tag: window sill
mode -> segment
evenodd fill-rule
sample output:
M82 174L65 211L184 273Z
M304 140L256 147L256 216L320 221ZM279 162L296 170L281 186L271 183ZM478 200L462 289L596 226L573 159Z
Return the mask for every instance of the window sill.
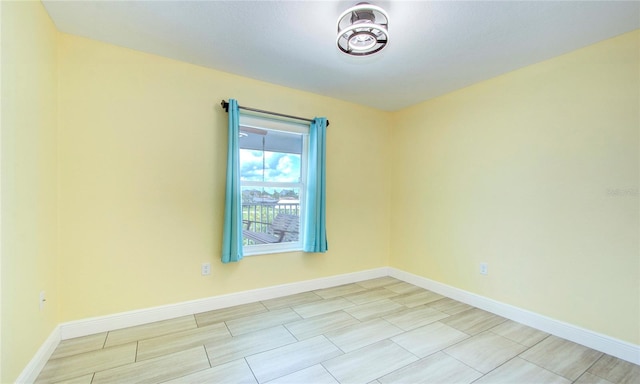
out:
M291 245L287 246L270 245L262 246L245 246L243 249L243 256L256 256L268 254L286 253L297 252L303 252L302 244L294 244L292 247Z

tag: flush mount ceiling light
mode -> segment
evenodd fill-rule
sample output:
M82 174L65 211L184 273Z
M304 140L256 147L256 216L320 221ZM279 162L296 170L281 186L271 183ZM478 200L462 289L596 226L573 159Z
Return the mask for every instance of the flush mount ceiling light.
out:
M387 44L389 39L388 28L388 15L382 8L366 3L358 3L358 4L342 13L338 19L337 28L338 32L337 41L338 48L344 53L355 56L365 56L381 51Z

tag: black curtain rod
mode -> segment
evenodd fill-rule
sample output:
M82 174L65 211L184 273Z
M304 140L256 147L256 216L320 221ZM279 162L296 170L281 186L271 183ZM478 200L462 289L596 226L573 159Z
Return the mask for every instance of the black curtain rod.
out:
M288 118L295 119L308 122L312 122L314 120L290 115L274 112L258 109L248 107L238 106L239 109L260 113L278 116ZM228 113L229 104L226 100L222 100L221 103L222 108ZM329 122L327 119L327 126L329 126Z

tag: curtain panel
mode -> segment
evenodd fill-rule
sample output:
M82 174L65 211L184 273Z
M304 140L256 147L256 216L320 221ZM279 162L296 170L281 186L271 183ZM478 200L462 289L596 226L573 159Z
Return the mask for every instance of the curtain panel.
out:
M239 124L239 108L236 100L230 98L228 113L228 146L225 201L224 226L223 230L222 251L222 262L225 263L240 261L243 257L242 218L242 208L240 182L239 136L240 131Z
M327 121L326 118L316 118L310 123L309 142L309 155L307 179L307 195L305 218L305 226L303 250L306 252L325 253L328 249L326 230L326 138Z

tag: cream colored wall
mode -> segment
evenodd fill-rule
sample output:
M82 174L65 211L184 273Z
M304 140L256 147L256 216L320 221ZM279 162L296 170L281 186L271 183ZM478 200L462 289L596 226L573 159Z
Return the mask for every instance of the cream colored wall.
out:
M0 382L9 383L14 381L58 323L57 307L59 302L57 279L58 258L57 251L57 150L56 145L57 111L57 31L39 2L9 2L1 1L2 12L1 133L1 195L2 221L1 244L1 302L2 312ZM46 291L47 301L44 309L40 312L38 302L40 290Z
M257 288L386 266L389 254L390 190L388 183L390 167L390 114L333 99L265 83L68 35L62 33L60 49L60 150L61 268L62 322ZM247 257L240 263L223 265L220 260L225 175L227 114L220 107L220 100L234 97L243 105L302 116L327 116L331 123L328 129L327 211L329 250L326 254L292 253ZM200 264L212 262L212 276L200 276Z
M639 160L640 98L639 64L640 32L636 31L484 82L395 113L393 137L391 265L422 276L636 344L640 344ZM489 275L479 275L479 262L488 262Z

